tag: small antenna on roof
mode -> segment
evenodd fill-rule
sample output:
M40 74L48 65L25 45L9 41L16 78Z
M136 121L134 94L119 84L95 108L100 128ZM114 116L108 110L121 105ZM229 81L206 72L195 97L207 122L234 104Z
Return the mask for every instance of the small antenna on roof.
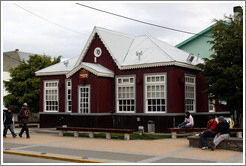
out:
M136 56L138 56L138 60L139 62L143 53L141 52L143 51L138 52L136 50Z
M200 55L198 52L197 57L197 61L198 63L198 59Z
M66 66L70 63L68 62L70 61L66 60L63 62L66 67L68 67Z

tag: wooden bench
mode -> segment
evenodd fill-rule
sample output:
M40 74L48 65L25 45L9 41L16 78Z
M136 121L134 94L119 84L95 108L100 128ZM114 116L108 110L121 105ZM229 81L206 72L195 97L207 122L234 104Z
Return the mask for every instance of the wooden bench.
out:
M77 137L79 136L79 132L88 132L90 138L94 138L94 133L106 133L106 139L111 139L111 133L124 133L124 139L126 140L130 140L130 134L132 134L134 130L132 129L118 129L102 128L91 128L75 127L56 127L56 131L57 129L59 132L59 136L63 136L65 131L70 131L74 132L74 136Z
M172 138L177 138L177 132L193 133L199 133L205 130L207 128L167 128L170 130ZM242 138L242 134L243 130L242 128L233 128L229 130L233 133L234 132L238 133L237 134L237 137L240 138Z
M229 137L231 138L226 139L219 144L216 148L217 149L222 149L229 150L238 151L242 152L243 150L243 139L241 138ZM200 139L200 136L190 136L186 138L189 140L189 145L190 147L194 147L201 148L202 147ZM211 138L207 137L209 138L206 138L209 149L210 148L213 141L213 138L209 137Z
M28 126L37 126L35 127L40 128L40 123L38 122L28 122L28 124L27 122ZM17 122L12 122L14 123L14 127L17 127L15 126L23 123L20 121L15 121Z

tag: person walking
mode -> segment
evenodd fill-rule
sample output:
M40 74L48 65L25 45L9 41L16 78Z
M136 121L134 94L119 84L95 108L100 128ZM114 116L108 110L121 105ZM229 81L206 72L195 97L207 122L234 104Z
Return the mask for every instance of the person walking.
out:
M202 146L202 150L208 149L208 146L206 140L207 137L215 137L216 133L217 122L216 121L212 116L209 116L208 118L207 127L206 125L206 130L204 131L200 134L200 138Z
M17 136L14 131L13 128L13 115L11 109L8 109L7 112L4 112L4 118L5 116L4 120L5 118L4 123L4 128L3 137L6 137L7 133L7 132L9 129L14 139L16 136Z
M26 131L26 138L30 138L29 131L27 124L28 123L28 119L30 116L30 112L28 108L26 107L28 106L27 103L24 103L22 109L20 111L19 116L21 119L21 121L23 125L20 133L19 134L20 137L22 137L23 132Z
M194 125L194 121L192 116L188 111L186 112L185 113L185 121L178 125L178 128L192 128Z
M220 116L218 119L219 122L216 129L216 133L217 133L215 137L214 138L211 148L212 151L214 151L217 145L218 147L219 143L226 139L230 137L230 131L228 122L225 120L223 116Z

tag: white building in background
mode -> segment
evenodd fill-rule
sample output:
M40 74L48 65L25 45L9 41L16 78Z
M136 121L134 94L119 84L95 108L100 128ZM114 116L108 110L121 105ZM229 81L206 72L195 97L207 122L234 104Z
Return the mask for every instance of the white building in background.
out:
M11 77L10 78L10 73L6 71L3 71L3 81L9 81ZM3 83L3 96L5 96L9 94L4 85Z
M17 49L13 51L3 52L3 81L9 81L11 79L10 74L9 72L10 68L15 68L24 60L26 62L28 62L30 54L31 55L35 55L35 53L20 52L19 49ZM3 96L7 96L5 95L9 94L4 85L3 83Z

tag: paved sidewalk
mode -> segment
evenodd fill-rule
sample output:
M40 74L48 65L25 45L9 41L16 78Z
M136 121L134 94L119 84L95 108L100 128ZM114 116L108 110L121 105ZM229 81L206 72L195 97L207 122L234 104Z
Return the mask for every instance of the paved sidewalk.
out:
M31 139L26 139L23 134L23 138L17 137L14 139L9 135L3 139L3 150L13 152L17 152L40 155L47 156L63 157L73 159L78 159L103 162L124 163L243 163L243 153L239 152L224 150L217 150L213 151L209 150L202 150L198 148L193 148L188 146L188 140L184 138L180 139L145 140L115 140L99 139L68 137L59 137L56 132L42 133L34 132L37 129L31 128ZM15 130L18 134L18 129Z

